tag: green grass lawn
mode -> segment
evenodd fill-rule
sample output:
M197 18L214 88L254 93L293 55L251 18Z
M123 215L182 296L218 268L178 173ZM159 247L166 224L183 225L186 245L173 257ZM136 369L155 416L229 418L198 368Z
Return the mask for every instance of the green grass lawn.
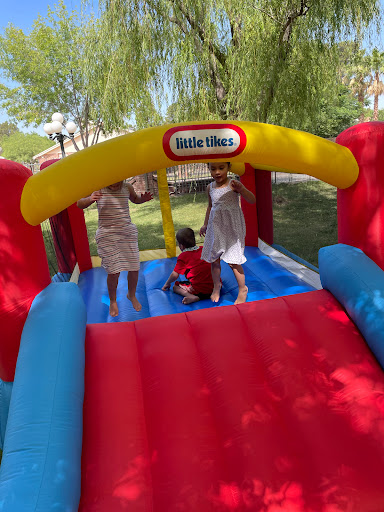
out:
M273 185L274 233L274 242L281 245L291 252L299 256L313 265L318 266L318 251L321 247L337 243L337 209L336 188L320 181L309 181L304 183L289 184L285 183Z
M165 248L165 245L162 226L162 220L159 200L156 198L149 202L139 205L130 203L130 209L132 221L136 224L139 234L139 250ZM187 194L170 198L175 231L183 227L190 227L195 231L197 243L204 241L198 234L201 226L203 225L207 206L207 197L205 193ZM94 237L97 227L97 208L95 204L84 210L90 246L91 255L97 255L97 250Z
M336 188L319 181L311 181L303 183L273 184L274 222L274 241L317 267L317 254L320 247L337 243L337 219ZM165 248L162 227L162 221L159 201L157 198L149 202L141 205L130 203L132 221L137 225L139 233L139 250ZM171 202L175 231L183 227L191 227L195 231L198 244L204 240L197 233L204 222L207 204L207 198L205 193L198 193L171 197ZM97 208L95 204L84 211L87 226L91 255L98 255L94 237L97 226ZM47 253L52 262L53 243L49 240L49 236L45 236ZM43 233L46 233L49 225L48 220L43 226Z

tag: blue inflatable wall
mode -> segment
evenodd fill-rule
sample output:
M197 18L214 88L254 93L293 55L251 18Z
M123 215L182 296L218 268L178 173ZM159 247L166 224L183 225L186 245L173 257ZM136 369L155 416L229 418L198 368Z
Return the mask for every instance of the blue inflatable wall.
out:
M319 264L320 276L323 288L329 290L344 307L361 332L372 351L384 369L384 271L359 249L348 245L338 244L322 248L319 252Z
M10 401L13 383L11 382L5 382L0 379L0 449L3 449L3 445L5 436L5 432L7 421Z
M3 458L0 470L0 512L45 512L50 511L77 512L80 497L82 434L82 413L84 389L84 347L86 320L85 306L77 286L72 283L55 283L50 285L35 298L23 331L10 404L4 445Z

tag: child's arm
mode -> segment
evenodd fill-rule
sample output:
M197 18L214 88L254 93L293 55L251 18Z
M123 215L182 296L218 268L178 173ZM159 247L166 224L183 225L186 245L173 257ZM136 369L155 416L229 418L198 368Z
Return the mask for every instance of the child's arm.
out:
M248 203L253 204L257 201L254 194L243 185L240 181L232 179L230 183L232 189L236 192L240 193L240 194Z
M179 275L177 272L173 271L172 272L165 283L162 288L163 291L165 291L169 290L171 284L178 279Z
M89 196L81 199L77 201L77 205L79 208L84 209L88 207L96 201L102 198L102 191L95 191Z
M145 192L145 193L140 195L140 197L137 195L132 185L128 183L127 185L129 192L129 198L132 202L136 204L140 204L144 203L153 199L153 195L149 192Z
M200 236L205 236L205 235L207 228L209 218L212 206L212 203L209 191L209 186L211 185L208 185L207 189L208 201L208 205L204 222L204 225L201 227L199 232Z

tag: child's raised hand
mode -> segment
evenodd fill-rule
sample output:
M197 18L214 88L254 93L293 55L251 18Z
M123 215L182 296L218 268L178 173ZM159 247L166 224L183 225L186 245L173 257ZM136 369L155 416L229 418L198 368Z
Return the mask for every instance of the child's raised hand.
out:
M199 233L201 237L202 236L205 236L207 228L206 224L205 226L204 224L200 229Z
M240 193L244 186L240 181L232 179L230 182L230 185L233 191Z
M153 199L153 194L148 191L142 194L141 193L141 197L142 203L147 202Z
M96 201L100 200L102 196L102 193L99 189L98 191L94 191L91 195L90 198L93 202Z

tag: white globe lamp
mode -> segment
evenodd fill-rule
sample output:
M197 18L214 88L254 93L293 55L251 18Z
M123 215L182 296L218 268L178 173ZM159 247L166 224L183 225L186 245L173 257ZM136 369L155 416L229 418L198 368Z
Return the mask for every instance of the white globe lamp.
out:
M63 159L66 155L65 154L64 141L67 139L71 139L76 149L78 150L77 146L74 139L74 134L77 130L77 125L71 121L67 123L65 127L69 135L63 133L64 125L64 116L59 112L57 112L52 115L52 122L44 124L43 128L45 132L51 140L57 141L60 145L62 157Z
M63 125L58 121L53 121L51 124L52 128L54 131L54 133L61 133L63 128Z
M52 121L57 121L62 124L64 122L64 118L62 114L58 112L57 112L52 115Z
M71 121L67 123L65 127L69 134L73 134L75 133L77 129L77 125L73 122Z
M46 134L48 135L52 135L54 133L54 129L52 127L52 123L46 123L43 128Z

